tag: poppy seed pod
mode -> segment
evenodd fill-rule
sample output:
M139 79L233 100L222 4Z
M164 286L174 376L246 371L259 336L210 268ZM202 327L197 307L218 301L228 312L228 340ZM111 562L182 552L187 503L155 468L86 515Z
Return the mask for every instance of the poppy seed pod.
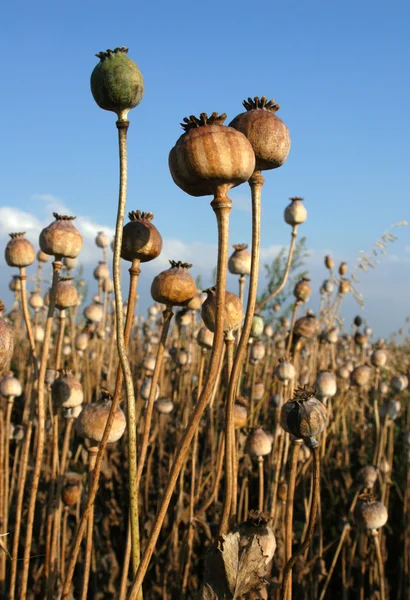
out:
M283 383L287 384L295 378L295 369L293 365L290 361L280 360L275 370L276 377Z
M353 322L356 327L360 327L361 326L363 322L362 318L358 315L354 318L354 320Z
M261 428L256 428L250 432L247 438L245 451L252 456L256 456L256 457L268 455L272 449L272 438Z
M371 369L366 365L360 365L354 369L351 373L350 379L352 384L358 387L364 387L369 383L371 375Z
M235 329L243 322L244 314L242 303L239 297L232 293L227 291L225 297L224 320L224 333ZM203 321L208 329L213 332L215 331L216 321L216 288L214 287L206 289L207 297L203 304L201 313Z
M202 305L202 300L200 295L196 294L189 302L188 301L187 308L193 311L200 310Z
M77 266L78 260L77 256L76 258L63 257L63 263L67 270L69 270L73 269Z
M77 306L78 302L78 292L72 278L60 278L57 284L56 288L56 292L55 305L57 309L62 310L72 307Z
M103 315L103 306L99 303L94 303L84 308L83 314L85 318L89 321L93 323L98 323L102 321Z
M251 351L251 358L256 361L261 360L265 357L266 351L265 344L261 341L257 340L252 344Z
M7 364L12 356L14 344L13 343L13 331L11 326L2 318L0 318L0 371L4 369ZM0 312L4 311L4 305L0 300Z
M266 558L266 565L272 561L276 548L276 540L272 529L268 525L269 517L263 513L257 513L257 511L250 511L248 519L239 525L238 530L240 534L240 546L247 546L256 535L263 554Z
M119 120L125 121L129 111L139 105L142 99L144 92L144 83L142 75L137 65L127 56L128 48L124 47L118 47L113 50L107 49L107 52L100 52L96 55L100 60L92 72L90 82L92 95L98 106L103 109L114 112L117 114Z
M155 401L154 406L157 411L161 414L169 414L173 411L174 407L174 403L170 400L166 399L159 399Z
M253 396L254 400L259 401L263 398L265 391L265 386L263 382L264 381L258 381L254 383L253 392Z
M83 409L77 418L75 426L77 434L97 444L101 442L109 414L112 402L112 396L108 393L102 390L101 395L101 400L97 403L92 403L85 405ZM126 418L122 410L118 407L115 413L110 434L108 438L108 443L112 443L118 441L124 433L126 426Z
M228 269L231 274L238 275L249 275L251 271L251 254L247 251L248 245L246 244L233 244L234 252L230 257L228 263Z
M274 334L274 330L272 326L269 323L264 326L264 334L268 339L272 338Z
M41 263L45 263L49 261L50 257L51 256L45 253L40 249L37 252L37 256L36 254L37 259L41 267Z
M110 276L110 271L108 266L106 262L100 260L98 264L94 270L93 274L94 278L98 281L108 279Z
M297 301L304 303L308 301L311 293L310 279L303 277L300 281L296 283L294 290L294 295Z
M294 327L294 336L298 336L303 337L307 339L311 337L316 333L318 326L318 322L314 314L308 314L307 315L296 320Z
M372 365L378 368L385 366L385 365L387 361L387 356L385 351L380 349L381 350L376 350L372 353L371 358Z
M45 331L43 327L39 325L33 327L33 332L34 338L36 342L41 343L44 341L45 335Z
M305 388L300 388L295 391L294 398L283 405L281 412L281 424L284 430L293 435L298 439L302 438L307 445L311 448L318 446L316 436L324 431L327 423L327 414L326 409L322 403L309 391Z
M332 372L320 372L317 376L316 380L315 385L317 392L317 396L320 400L324 401L336 395L337 389L337 383L335 374Z
M254 314L252 321L250 336L254 338L258 338L263 335L264 327L264 323L263 319L260 315L256 314Z
M197 341L198 345L202 348L209 349L211 349L213 345L214 333L204 326L199 329L197 336Z
M242 102L247 112L239 114L229 125L245 135L251 144L255 154L256 160L256 164L255 169L259 171L274 169L283 165L289 155L290 147L290 136L288 128L279 117L275 114L281 107L273 100L268 100L266 96L250 98Z
M18 275L14 275L16 276L13 276L9 284L9 287L10 291L15 292L15 293L20 291L21 289L21 283L20 279Z
M343 295L348 293L349 292L351 287L350 282L349 280L345 278L341 278L339 284L339 294Z
M123 235L121 251L121 258L131 262L138 259L141 263L148 262L158 257L162 250L162 238L158 230L152 222L154 217L153 213L138 211L131 211L128 215L130 221L123 227Z
M106 235L103 231L99 231L95 239L95 244L96 242L97 247L104 249L108 247L110 243L110 239L107 234Z
M333 293L334 289L334 285L332 281L330 280L325 280L322 286L324 290L324 292L329 294Z
M368 339L366 335L359 330L357 330L354 336L354 340L355 344L362 347L366 346Z
M44 301L42 297L39 292L32 292L29 299L29 303L30 307L34 309L35 311L40 309L44 306Z
M151 389L152 380L153 379L149 377L145 379L144 379L140 387L140 388L139 392L141 397L146 401L148 401ZM154 397L154 400L157 400L159 396L160 391L160 387L159 384L157 384Z
M382 527L386 524L388 517L387 508L380 502L376 501L374 497L370 494L361 494L358 498L354 511L354 519L360 528L373 531L373 532Z
M81 475L76 473L69 472L66 476L66 482L64 485L62 492L62 497L63 503L67 506L74 506L80 500L82 488L81 483Z
M21 396L22 392L22 386L18 379L14 377L12 372L8 374L0 380L0 393L3 397L12 399L13 398Z
M325 265L327 269L332 270L334 267L334 261L331 256L327 255L326 257L325 255Z
M206 113L201 113L199 118L192 116L183 119L182 127L184 132L171 150L169 156L169 168L173 179L177 186L190 195L195 196L218 195L218 193L226 194L228 190L249 180L255 169L255 156L251 145L244 135L232 127L228 127L223 125L227 115L215 113L208 117Z
M373 488L377 480L377 470L372 466L365 466L360 469L357 475L357 479L362 486L369 489Z
M247 408L240 403L236 402L233 409L234 427L237 429L239 429L247 426L248 411Z
M78 334L75 339L75 347L77 351L84 351L88 346L89 341L89 337L87 333L85 332L81 332L83 333Z
M52 213L56 220L40 232L39 242L41 250L47 254L52 255L58 260L64 257L73 258L77 257L82 247L82 236L74 226L72 222L76 217L59 215L56 213Z
M304 198L298 197L290 197L291 203L285 208L284 215L284 219L286 223L293 227L301 224L305 222L307 218L307 212L305 207L302 203Z
M59 377L55 379L51 386L52 398L56 407L70 408L81 405L84 399L83 388L78 378L72 372L64 370L60 372Z
M151 295L154 300L167 306L185 306L197 295L197 291L195 282L188 270L193 266L189 264L170 260L171 267L157 275L154 279L151 286Z
M11 239L6 246L5 251L5 259L8 266L21 268L29 266L35 261L36 253L34 248L30 241L25 238L25 232L21 232L19 233L9 233Z
M390 381L390 386L391 390L395 393L399 393L405 390L408 386L408 379L405 375L401 374L397 374L399 375L393 375L393 376Z

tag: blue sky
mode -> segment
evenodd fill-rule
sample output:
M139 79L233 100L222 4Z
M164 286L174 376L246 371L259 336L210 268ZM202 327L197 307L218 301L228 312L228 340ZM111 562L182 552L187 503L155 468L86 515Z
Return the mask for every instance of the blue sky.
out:
M290 128L292 143L289 159L281 169L267 173L263 199L262 242L266 257L273 256L276 248L288 243L289 229L281 218L289 196L304 196L309 215L303 231L313 252L310 269L317 288L326 274L319 266L325 252L352 264L360 249L368 250L379 235L394 222L410 218L410 122L408 108L410 101L410 45L408 33L410 6L407 2L369 2L288 1L281 4L211 1L204 4L188 2L62 2L10 2L2 8L0 31L3 44L1 109L0 182L0 209L4 209L0 226L0 243L6 243L5 232L15 221L36 233L38 226L51 220L53 199L81 217L91 236L93 225L112 229L116 212L118 167L115 116L96 107L89 90L89 77L98 59L93 55L100 50L125 45L143 73L146 89L142 104L130 113L128 208L153 211L167 251L180 251L182 256L164 256L162 263L152 263L147 273L147 280L165 265L165 258L191 259L203 273L209 266L203 255L211 255L216 243L216 227L208 198L189 198L173 184L167 167L168 152L182 132L179 125L184 115L227 111L229 121L242 110L241 101L248 96L267 95L281 103L279 115ZM375 330L383 334L399 327L409 311L410 229L403 227L384 264L362 278L367 314ZM249 191L245 185L232 192L231 243L250 241ZM358 310L352 301L345 314L348 318ZM84 262L95 259L90 247ZM5 288L9 279L1 277Z

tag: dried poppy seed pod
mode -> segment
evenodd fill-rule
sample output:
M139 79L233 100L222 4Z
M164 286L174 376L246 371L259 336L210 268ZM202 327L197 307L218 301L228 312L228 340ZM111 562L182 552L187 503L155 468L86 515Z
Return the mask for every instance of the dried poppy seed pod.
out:
M99 231L95 239L96 246L103 249L108 248L109 244L110 244L110 240L109 236L102 231Z
M364 387L369 383L371 375L371 369L366 365L360 365L354 369L351 373L350 379L352 384L358 387Z
M29 300L29 304L31 308L32 308L36 311L42 308L44 304L44 300L39 292L35 291L31 293Z
M313 396L313 392L300 388L295 391L294 398L283 405L281 412L281 424L284 430L293 435L298 439L302 438L307 445L311 448L318 446L316 436L323 432L327 423L327 415L326 408L318 399Z
M288 128L276 114L280 107L274 100L268 100L266 96L261 97L249 98L243 102L246 112L240 114L230 123L230 127L232 127L243 133L247 138L251 144L256 157L256 162L255 169L259 171L274 169L283 165L289 155L290 147L290 136Z
M326 257L325 255L325 265L327 269L332 270L334 267L334 261L331 256L327 255Z
M155 401L154 406L157 411L161 414L169 414L173 411L174 407L174 403L170 400L163 398L164 399L159 399Z
M347 267L347 263L345 262L341 262L339 266L339 275L342 276L346 275L348 269Z
M75 258L64 257L63 259L63 263L67 270L71 270L75 268L76 267L78 263L78 259L77 257Z
M324 292L329 294L333 293L334 289L334 285L333 281L329 280L324 280L324 281L322 285Z
M35 261L36 253L34 248L30 241L25 238L25 232L21 232L19 233L9 233L11 239L6 246L5 251L5 259L8 266L23 268L29 266Z
M336 344L338 341L338 336L339 332L338 328L332 328L331 330L326 333L326 339L328 343L332 344Z
M224 333L235 329L243 322L244 314L242 303L239 297L230 292L226 291L224 314ZM207 298L202 306L201 316L206 326L210 331L214 332L216 324L216 288L213 287L206 290Z
M272 561L276 548L276 540L272 529L268 525L269 517L263 513L259 513L251 510L247 520L239 525L238 529L240 536L240 546L246 546L251 543L253 538L257 537L264 556L266 557L266 565Z
M293 364L290 361L280 360L275 370L276 377L283 383L286 385L295 378L295 369Z
M36 256L39 263L45 263L49 261L50 257L51 256L47 254L40 249L39 249Z
M200 310L202 305L202 300L201 295L197 294L187 303L187 308L193 311Z
M345 278L341 278L339 284L339 294L343 295L348 293L350 290L351 285L349 280Z
M78 378L72 372L63 370L57 379L55 379L51 386L52 398L56 407L71 408L81 405L84 399L83 388Z
M13 373L11 372L6 375L0 380L0 395L11 400L22 395L22 386L18 379L14 377Z
M43 327L39 325L33 327L33 332L34 338L36 342L41 343L44 341L45 335L45 331Z
M254 400L259 401L263 398L265 391L265 386L263 382L264 381L258 381L254 383L253 392L253 396Z
M351 371L344 365L342 365L338 370L337 374L339 378L340 378L344 380L349 380L350 378Z
M387 361L387 355L385 351L380 349L381 350L376 350L372 353L371 357L371 361L372 365L378 368L385 366L385 365Z
M386 524L388 517L387 508L380 502L376 501L371 494L361 494L358 498L354 511L354 519L355 521L361 529L371 530L373 532L382 527Z
M408 379L404 374L400 374L398 375L393 375L393 376L390 381L390 387L393 393L400 393L405 390L408 386Z
M75 506L80 499L82 490L81 479L81 475L73 472L74 473L69 472L66 476L66 482L64 485L62 492L62 497L63 503L67 506Z
M204 326L199 329L197 336L197 342L200 347L206 349L211 349L213 345L214 334L206 327Z
M317 376L315 384L315 387L317 391L316 396L325 403L330 398L335 397L337 390L337 383L335 374L332 372L320 372Z
M258 361L263 359L265 357L266 351L265 344L261 341L257 340L252 344L251 351L251 357L254 361Z
M294 290L294 295L298 303L299 302L304 303L308 301L312 290L310 284L310 279L303 277L300 281L296 283Z
M101 323L103 316L103 306L99 303L94 302L94 303L86 307L83 312L84 316L89 322L94 323Z
M79 305L78 304L78 292L72 278L60 278L57 284L56 288L56 292L55 305L57 309L62 310Z
M393 421L398 417L401 409L401 405L400 401L396 400L390 399L379 405L379 414L381 418L388 418Z
M251 254L247 251L248 245L246 244L233 244L234 252L230 257L228 263L228 269L231 274L238 275L249 275L251 270Z
M357 330L354 336L354 340L355 344L361 347L365 347L367 345L368 341L368 339L366 335L359 330Z
M85 351L88 346L89 341L89 337L87 333L83 332L83 333L78 334L75 339L75 347L77 351Z
M293 227L297 226L305 222L307 218L307 212L305 207L302 203L304 198L298 197L290 197L291 202L286 208L284 212L284 219L286 223Z
M147 377L149 378L144 379L141 385L139 392L141 397L146 401L148 401L151 389L152 379L152 378ZM154 400L157 400L159 398L160 388L159 384L157 384L155 393Z
M258 457L267 455L271 452L272 448L272 438L261 428L256 428L250 432L247 438L246 443L245 451L252 456Z
M232 127L222 125L227 115L214 113L208 118L207 113L201 113L199 118L192 116L184 119L182 125L184 132L171 150L169 156L169 168L173 179L177 186L190 195L194 196L219 195L226 195L229 189L249 180L255 169L255 156L251 145L244 135Z
M108 265L105 261L99 261L99 262L95 269L94 270L93 274L94 278L98 281L102 281L109 278L110 276L110 271Z
M11 358L13 351L14 344L13 341L13 331L11 326L2 318L0 318L0 371L3 370ZM0 312L4 312L4 305L0 300Z
M112 402L112 397L108 392L102 391L100 402L85 405L77 419L75 425L77 434L97 444L101 442L109 414ZM126 419L122 410L118 407L115 413L110 434L108 438L108 443L112 443L118 441L124 433L126 426Z
M253 338L258 338L263 335L264 327L264 323L263 319L260 315L256 314L254 314L252 322L251 330L250 335Z
M41 231L39 241L41 250L47 254L52 255L59 261L64 257L73 258L77 257L82 247L82 236L74 226L72 222L76 217L64 216L53 213L55 221Z
M197 290L195 282L189 272L192 265L178 261L169 260L171 267L157 275L154 279L151 286L151 296L155 301L168 306L186 306L197 294Z
M234 421L234 428L238 429L246 427L247 423L248 415L248 411L246 407L242 404L238 402L235 402L233 410L234 416L233 415Z
M18 275L14 275L16 276L13 276L9 284L9 287L10 291L15 292L13 293L20 292L21 288L21 283L20 279Z
M95 101L100 108L117 113L119 121L126 121L129 110L133 109L140 104L144 93L144 83L142 75L137 65L127 56L128 48L124 47L118 47L113 50L107 49L107 52L100 52L96 55L100 60L92 72L90 81L91 91Z
M158 257L162 250L162 238L158 230L152 222L154 217L153 213L138 211L131 211L128 215L130 221L123 227L123 235L121 251L121 258L131 262L138 259L141 263L148 262Z
M274 330L271 324L270 325L269 323L264 326L264 334L268 339L272 338L274 334Z
M372 466L363 466L359 471L357 475L357 479L361 485L369 490L373 488L377 480L377 470Z
M354 320L353 322L356 327L360 327L361 326L363 322L362 318L358 315L354 318Z
M317 331L318 326L318 322L314 314L308 314L307 315L296 320L294 327L294 336L299 336L307 339L312 337Z

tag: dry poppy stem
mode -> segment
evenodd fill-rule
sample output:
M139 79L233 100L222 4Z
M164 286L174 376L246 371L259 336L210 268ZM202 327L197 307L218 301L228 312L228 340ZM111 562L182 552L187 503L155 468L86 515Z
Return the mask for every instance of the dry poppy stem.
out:
M65 325L66 317L66 310L60 310L59 321L59 329L57 343L55 370L57 371L60 369L61 361L62 348L63 344Z
M36 460L31 485L28 511L26 524L26 533L23 563L23 570L21 578L21 591L20 596L21 600L25 600L26 596L27 588L34 520L35 507L43 457L45 436L45 376L50 345L55 304L56 288L60 271L62 267L62 261L57 259L53 263L53 279L50 294L49 305L42 351L41 362L38 379L38 394L37 405L38 419L37 442Z
M293 510L298 459L301 445L303 441L302 439L293 439L291 445L290 468L288 479L288 486L286 502L285 529L285 557L286 561L289 561L292 555L293 525ZM290 577L288 588L288 599L291 600L292 596L292 581Z
M214 199L211 204L215 212L218 225L218 252L216 298L216 325L208 375L201 394L193 411L182 438L176 450L167 485L143 556L130 593L129 600L135 600L140 589L165 518L170 501L177 482L180 471L185 462L190 445L201 418L210 398L221 364L221 356L223 345L223 334L226 280L228 253L229 216L232 203L225 195Z
M90 571L93 540L94 516L94 504L93 502L88 518L87 530L86 549L84 568L84 574L81 600L86 600L88 595L88 588ZM89 463L88 467L89 471L89 484L92 485L93 473L96 463L96 456L98 452L98 446L93 446L88 449L88 459Z
M281 596L281 600L286 600L287 596L287 591L293 567L295 564L299 556L304 553L309 546L313 536L319 502L320 486L320 447L318 445L312 449L313 459L312 492L312 501L309 518L309 522L304 542L303 542L298 550L291 557L286 564L284 571Z
M247 306L245 318L232 369L226 402L225 423L225 489L223 509L219 529L219 535L226 533L232 505L233 489L235 432L234 425L234 404L243 361L245 357L255 309L259 269L260 245L260 221L261 195L264 179L261 172L255 171L249 181L252 198L252 233L251 268Z
M35 342L32 330L30 317L28 308L27 297L26 283L27 277L25 271L25 267L21 267L19 277L20 281L21 303L24 319L27 331L32 359L35 366L35 370L37 370L36 357L36 353Z
M350 524L346 523L344 526L337 548L330 567L327 576L325 583L321 591L320 595L319 600L324 600L326 592L332 576L339 556L343 546L346 535L350 529Z

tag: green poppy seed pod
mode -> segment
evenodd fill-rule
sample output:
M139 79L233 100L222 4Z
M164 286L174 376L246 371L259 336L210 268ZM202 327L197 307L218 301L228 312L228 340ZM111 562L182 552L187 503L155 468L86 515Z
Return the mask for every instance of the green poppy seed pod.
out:
M288 128L276 114L280 107L274 100L269 100L264 96L261 97L249 98L243 102L246 112L239 114L229 125L245 135L250 142L254 151L256 158L256 164L255 169L260 171L273 169L282 166L288 157L290 149L290 136Z
M128 214L130 221L124 226L121 253L121 258L128 261L138 260L141 262L148 262L156 258L162 252L162 238L158 230L152 222L154 217L153 213L147 212L136 211L132 211Z
M5 367L9 361L12 355L14 346L13 339L13 331L11 326L2 318L0 318L0 371L2 371ZM3 312L5 307L0 300L0 312Z
M214 113L208 118L207 113L202 113L199 118L192 116L183 120L182 126L184 132L171 150L169 156L169 168L173 179L177 186L190 195L194 196L219 195L227 194L230 189L249 180L255 169L255 156L251 145L245 136L234 128L222 125L227 115Z
M298 197L290 197L291 202L286 208L284 212L284 218L286 223L293 227L302 224L306 221L307 217L307 211L305 207L302 203L304 198Z
M12 371L0 380L0 393L3 397L13 399L13 398L21 396L22 392L22 386L19 380L13 376Z
M11 239L6 246L5 251L5 259L8 266L21 268L29 266L35 261L36 255L34 247L29 240L25 238L25 232L21 232L19 233L9 233Z
M327 423L327 414L325 406L306 389L299 388L295 391L294 398L283 405L281 412L281 424L284 430L293 435L299 439L303 439L306 444L312 448L318 445L316 436L323 432Z
M248 245L246 244L233 244L234 251L229 259L228 264L228 269L231 274L238 275L249 275L251 271L251 254L247 251Z
M371 530L373 532L382 527L386 524L388 517L387 508L380 502L376 501L371 494L361 494L358 498L354 511L354 519L355 521L361 529Z
M193 298L197 296L197 290L195 282L189 272L190 264L169 260L171 267L157 275L154 279L151 286L151 296L156 302L170 306L186 306Z
M76 217L59 215L56 213L52 213L56 220L40 232L39 242L41 250L47 254L52 255L59 261L64 257L73 258L77 257L82 247L82 236L74 226L72 222Z
M266 557L266 565L272 561L276 548L276 540L272 529L268 525L269 517L263 513L259 513L256 511L250 511L247 520L238 526L238 530L240 534L240 545L243 547L251 543L253 538L257 537L264 556Z
M263 335L264 327L264 323L263 319L260 315L256 314L254 314L252 321L250 336L254 338L258 338Z
M385 365L387 361L387 355L385 351L380 349L380 350L376 349L372 354L371 357L371 361L372 365L378 368L385 366Z
M111 111L116 113L120 121L125 121L129 111L139 105L142 99L144 92L144 83L142 75L138 67L127 55L128 49L124 47L120 48L118 47L113 50L109 50L96 54L100 61L93 70L90 81L92 94L99 107L105 110Z
M244 314L242 303L239 297L232 293L227 291L225 297L224 320L224 333L235 329L243 322ZM216 319L216 288L214 287L207 290L206 289L207 297L203 304L201 313L203 321L208 329L213 332L215 331Z
M62 310L72 307L77 306L78 302L78 292L72 278L60 278L57 284L56 289L56 294L55 305L57 309Z
M256 457L268 455L272 449L272 438L261 428L256 428L250 432L247 438L246 443L245 451L252 456L256 456Z
M51 386L52 397L55 407L72 408L81 405L84 399L83 389L78 377L69 371L64 370L60 372L59 377L55 379Z
M108 393L102 390L100 402L96 403L92 403L85 405L78 417L75 426L77 434L97 444L101 442L110 411L112 400L112 396ZM112 443L118 441L124 433L126 426L126 417L119 406L115 413L110 434L108 438L108 443Z
M372 466L363 466L359 471L357 475L357 479L361 485L369 490L373 488L377 480L377 470Z
M296 283L294 290L294 295L297 301L304 303L308 301L311 293L310 279L303 277L300 281Z

